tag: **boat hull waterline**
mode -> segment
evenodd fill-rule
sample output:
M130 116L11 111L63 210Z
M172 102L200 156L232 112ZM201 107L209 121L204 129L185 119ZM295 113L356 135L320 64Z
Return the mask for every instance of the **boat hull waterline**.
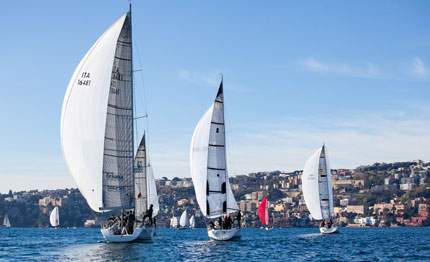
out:
M329 228L324 227L320 227L320 232L323 234L329 234L338 233L337 228L338 227L333 226Z
M143 230L143 228L138 228L134 230L133 234L116 235L111 228L103 228L102 227L101 232L103 236L107 242L116 243L131 242L137 240Z
M220 241L232 240L236 240L241 238L241 235L242 229L234 228L230 229L222 229L218 230L212 229L208 230L208 235L210 239Z
M151 227L139 227L134 230L133 234L122 234L124 235L114 234L113 228L103 228L102 227L101 232L106 241L113 243L132 242L132 241L143 240L148 241L152 240L153 237L155 233L155 229Z

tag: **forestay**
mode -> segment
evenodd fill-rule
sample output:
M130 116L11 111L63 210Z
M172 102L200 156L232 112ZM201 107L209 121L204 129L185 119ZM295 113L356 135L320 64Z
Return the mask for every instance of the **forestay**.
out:
M302 186L304 198L307 206L313 218L318 220L322 219L327 220L331 218L333 214L333 200L332 191L331 174L326 152L325 151L325 145L313 153L311 157L306 161L302 177Z
M61 140L64 158L81 192L93 210L99 212L110 208L131 206L132 202L133 182L133 144L132 77L131 60L132 56L131 37L131 24L129 15L124 15L103 34L91 48L78 65L69 83L63 103L61 125Z
M190 153L190 159L191 173L198 203L204 216L212 218L218 217L239 210L231 189L228 178L226 162L224 112L223 97L223 83L221 82L217 96L214 103L210 106L197 125L192 138Z

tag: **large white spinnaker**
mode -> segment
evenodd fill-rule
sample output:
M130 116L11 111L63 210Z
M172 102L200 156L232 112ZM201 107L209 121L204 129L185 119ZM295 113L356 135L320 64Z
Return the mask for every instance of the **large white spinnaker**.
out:
M51 226L56 227L58 227L60 225L59 218L59 209L57 205L51 212L50 217L50 222Z
M236 212L239 210L229 183L226 161L224 113L223 96L223 83L221 82L215 101L208 109L200 120L195 129L192 139L190 151L190 168L197 200L203 215L210 218L215 218L229 213Z
M190 222L189 217L186 209L182 214L180 218L180 221L179 222L181 227L188 227L190 226Z
M127 13L116 22L97 40L78 65L69 83L63 103L61 122L61 141L64 157L68 167L81 192L92 209L98 213L108 209L132 207L133 200L133 162L134 158L133 141L132 62L131 23L130 13Z
M304 167L302 177L302 189L306 205L313 218L317 220L329 220L333 215L333 199L331 177L331 173L326 152L325 145L314 152L307 160Z

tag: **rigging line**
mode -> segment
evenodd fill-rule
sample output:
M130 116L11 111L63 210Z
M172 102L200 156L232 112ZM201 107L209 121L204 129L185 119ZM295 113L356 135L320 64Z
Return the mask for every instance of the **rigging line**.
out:
M138 92L139 97L142 102L143 100L143 106L145 115L148 115L147 93L147 91L145 87L145 85L142 66L141 58L138 46L138 44L135 44L136 54L137 57L136 58L140 69L134 71L137 73L137 72L141 72L137 75L139 75L142 83L142 90L139 89ZM146 135L148 135L149 131L149 119L147 116L146 121ZM135 37L135 43L137 43L137 37ZM143 98L142 95L142 91L143 93Z
M226 118L226 113L225 115L226 108L224 87L223 89L223 97L224 117L224 127L225 139L226 157L226 161L228 162L229 170L232 171L231 174L232 175L234 174L233 170L234 170L231 159L231 152L230 148L232 147L231 140L231 136L232 131L228 131L226 130L226 126L230 128L231 128L229 118ZM223 82L223 75L221 72L221 76Z

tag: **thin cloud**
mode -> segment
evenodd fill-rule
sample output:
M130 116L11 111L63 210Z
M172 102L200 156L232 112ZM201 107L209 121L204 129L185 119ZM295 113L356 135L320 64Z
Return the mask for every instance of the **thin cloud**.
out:
M201 85L210 86L215 86L220 83L219 82L220 76L220 71L214 71L206 73L198 72L185 69L181 69L177 71L177 76L180 78L193 83Z
M411 70L412 74L421 77L426 77L424 78L430 77L430 68L427 68L423 61L418 57L415 57L412 62L411 66Z
M394 69L381 71L375 64L371 63L363 65L354 65L342 63L330 63L319 61L312 57L299 59L297 63L307 70L314 72L335 74L344 76L353 77L375 79L400 80L426 80L430 79L430 68L426 66L422 59L418 57L413 58L412 61L404 65Z
M279 170L290 171L303 168L304 163L311 153L321 146L324 141L328 147L330 159L332 168L352 168L360 165L378 162L389 162L421 159L427 161L430 154L430 119L415 120L394 118L391 114L371 117L367 116L357 116L342 120L316 120L299 121L295 120L285 121L286 124L274 124L253 132L247 132L231 139L232 143L230 149L232 174L241 174L264 170ZM330 129L325 128L330 125Z
M214 86L218 86L220 82L222 70L214 70L210 72L198 72L185 69L177 70L177 76L182 79L195 84L202 86L208 86L212 87ZM239 84L228 82L228 89L233 91L238 92L255 93L259 89L250 87L245 87Z
M309 58L299 59L298 64L309 70L316 72L324 72L343 75L353 77L368 78L379 79L388 78L387 76L381 73L377 66L371 63L369 63L364 66L356 66L345 64L326 63L317 60L312 57L307 57Z

